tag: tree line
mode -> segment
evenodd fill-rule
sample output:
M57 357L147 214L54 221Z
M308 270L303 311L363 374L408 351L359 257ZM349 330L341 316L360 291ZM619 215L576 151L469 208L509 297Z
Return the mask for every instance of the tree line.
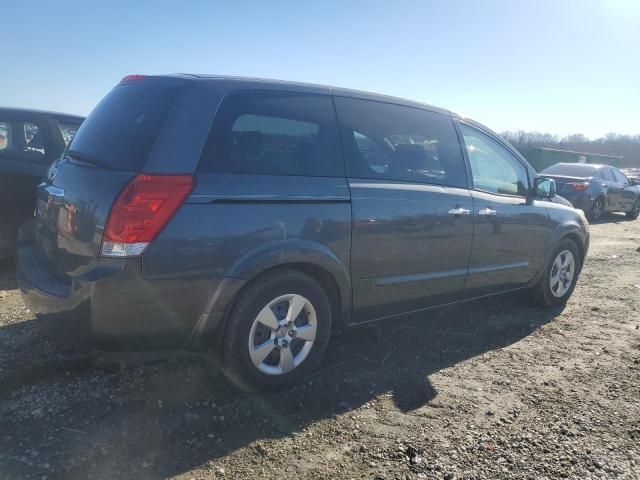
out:
M591 139L582 134L573 134L562 137L548 133L519 131L507 131L500 134L515 146L531 146L553 148L588 153L621 156L625 158L624 164L640 166L640 134L632 135L627 135L615 133L608 133L603 138Z

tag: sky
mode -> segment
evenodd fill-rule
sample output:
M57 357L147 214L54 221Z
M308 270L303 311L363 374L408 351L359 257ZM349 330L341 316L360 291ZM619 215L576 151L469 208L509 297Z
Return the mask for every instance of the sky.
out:
M109 90L126 74L203 73L249 76L318 83L394 95L443 107L481 122L497 131L512 130L542 131L560 135L580 132L594 139L609 132L640 134L640 0L457 0L437 1L415 0L226 1L150 0L97 2L62 0L9 1L0 8L0 106L39 108L86 115Z

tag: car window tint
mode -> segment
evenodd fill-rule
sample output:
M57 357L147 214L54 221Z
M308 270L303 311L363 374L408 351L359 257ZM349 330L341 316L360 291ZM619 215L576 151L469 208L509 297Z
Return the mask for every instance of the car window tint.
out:
M10 125L8 122L4 122L0 121L0 151L4 150L8 148L9 148L9 138L10 134L9 133Z
M23 125L23 130L25 138L26 144L26 150L30 152L38 152L44 155L44 142L43 135L40 129L34 123L25 122Z
M380 102L341 97L336 97L335 102L342 134L343 146L348 176L352 177L404 181L466 187L467 183L463 156L452 119L446 115L421 109Z
M628 183L628 181L626 177L619 171L616 169L611 169L612 172L615 178L616 182L623 183Z
M345 176L339 149L338 132L330 96L280 92L233 92L222 103L217 114L199 164L199 171L242 174L322 176Z
M63 139L66 145L70 145L69 144L74 137L80 127L80 123L72 123L58 120L57 124Z
M70 154L91 162L111 168L128 171L137 171L143 168L164 124L182 89L180 85L158 81L145 80L117 85L96 107L78 130L69 147Z
M525 196L528 188L528 179L526 167L499 142L477 129L461 124L462 131L470 162L473 178L474 188L494 193L503 194Z
M607 168L603 169L603 175L605 180L610 181L616 181L612 171L610 168Z
M550 174L564 176L582 177L585 178L590 177L596 171L596 167L588 164L572 163L574 164L558 163L560 164L555 164L548 167L541 172L544 174Z
M4 120L0 119L0 155L4 158L9 158L13 160L38 161L44 160L45 156L45 145L42 131L39 126L34 123L17 120Z

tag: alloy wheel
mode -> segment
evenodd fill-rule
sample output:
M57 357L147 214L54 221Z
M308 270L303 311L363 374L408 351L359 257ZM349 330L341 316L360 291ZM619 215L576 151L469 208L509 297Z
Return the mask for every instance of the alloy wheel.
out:
M285 294L271 300L258 314L254 320L251 328L248 343L249 355L254 366L264 373L271 375L281 375L291 372L305 360L309 354L316 338L317 326L317 317L315 309L310 301L302 295L296 294Z
M571 288L575 275L575 266L576 264L574 256L572 252L568 250L562 250L557 256L552 264L549 282L551 291L554 296L558 298L563 297Z
M594 203L592 207L592 219L594 220L598 220L601 218L602 214L603 207L601 199L597 199Z

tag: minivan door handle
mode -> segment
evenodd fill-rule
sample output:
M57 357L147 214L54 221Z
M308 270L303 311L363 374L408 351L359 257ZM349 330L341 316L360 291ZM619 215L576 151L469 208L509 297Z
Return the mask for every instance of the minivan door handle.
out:
M457 216L464 215L470 215L471 211L467 209L460 207L455 207L457 208L450 209L448 212L449 215Z
M488 207L487 208L481 209L478 212L479 215L490 216L495 216L497 212L494 210Z

